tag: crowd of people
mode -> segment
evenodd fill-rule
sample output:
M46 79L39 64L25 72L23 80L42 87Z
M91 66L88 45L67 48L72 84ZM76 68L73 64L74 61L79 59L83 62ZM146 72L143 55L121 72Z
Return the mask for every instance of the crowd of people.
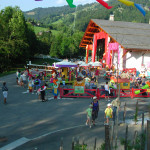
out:
M109 78L107 78L107 73L108 71L103 73L97 68L91 69L93 68L87 67L88 68L80 67L79 66L76 68L68 68L68 80L72 80L71 79L79 81L83 80L85 84L85 88L88 89L99 88L97 87L99 80L99 78L103 76L106 81L104 85L103 84L104 88L105 99L110 102L107 103L107 107L104 112L104 116L107 120L103 123L105 124L109 124L109 120L112 118L114 122L115 125L116 121L116 115L117 113L120 109L121 102L120 102L119 98L116 99L111 102L110 101L110 89L112 85L107 80L112 76L113 76L117 78L124 79L125 78L130 80L130 83L134 83L133 84L136 88L140 88L140 87L145 85L147 80L148 80L145 76L139 77L139 74L135 74L135 72L131 73L130 73L126 71L118 72L115 70L109 70ZM35 70L39 73L33 75L27 70L23 71L17 70L16 75L16 81L18 85L28 89L28 92L34 94L36 93L41 101L44 102L48 99L45 98L47 88L48 88L49 84L53 84L53 91L54 99L58 99L57 98L59 92L60 82L63 89L66 85L66 78L63 74L61 70L62 69L55 69L51 72L51 75L47 80L45 71L41 72L37 70ZM93 100L90 104L88 109L86 110L87 114L86 126L88 124L90 128L95 125L95 121L98 117L99 107L99 102L98 98L94 95ZM2 90L4 98L4 104L7 104L8 86L7 88L6 82L3 82ZM117 88L114 83L113 87Z

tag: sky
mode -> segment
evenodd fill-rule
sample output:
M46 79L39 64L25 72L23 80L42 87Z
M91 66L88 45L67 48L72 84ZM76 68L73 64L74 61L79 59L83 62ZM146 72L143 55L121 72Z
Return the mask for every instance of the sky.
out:
M42 8L53 7L53 6L56 7L67 5L68 5L66 1L67 0L44 0L40 1L30 0L0 0L0 10L4 9L5 7L10 6L14 7L15 6L19 6L22 11L26 11L31 10L35 8L42 7ZM82 4L97 2L96 0L73 0L73 4L77 5Z

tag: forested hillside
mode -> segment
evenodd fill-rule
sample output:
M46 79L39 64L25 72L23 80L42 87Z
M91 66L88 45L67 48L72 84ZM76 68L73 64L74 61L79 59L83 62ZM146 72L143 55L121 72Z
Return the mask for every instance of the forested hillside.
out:
M150 0L131 0L138 4L142 5L146 12L146 16L144 17L137 8L129 6L127 6L121 3L116 0L109 0L109 2L108 2L110 6L114 6L113 8L109 10L103 7L103 6L96 2L91 4L81 5L80 5L75 8L71 8L68 6L59 7L39 8L26 12L25 13L25 17L29 19L33 19L37 21L37 22L41 22L43 26L46 26L55 29L59 29L60 25L67 26L73 26L74 24L74 18L75 20L75 26L76 30L82 31L84 32L90 19L109 19L110 14L114 14L115 16L115 20L119 21L123 21L136 22L148 23L150 16L149 7L150 9Z

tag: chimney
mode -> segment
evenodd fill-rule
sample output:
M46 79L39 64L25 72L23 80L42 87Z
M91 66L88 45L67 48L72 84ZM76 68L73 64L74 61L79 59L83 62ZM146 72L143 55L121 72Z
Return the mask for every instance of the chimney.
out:
M114 21L114 15L112 13L109 18L110 21Z

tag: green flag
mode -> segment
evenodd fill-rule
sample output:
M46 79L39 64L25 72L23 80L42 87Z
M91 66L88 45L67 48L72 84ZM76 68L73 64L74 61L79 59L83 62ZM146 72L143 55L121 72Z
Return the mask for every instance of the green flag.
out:
M73 0L66 0L69 6L72 8L77 7L73 4Z

